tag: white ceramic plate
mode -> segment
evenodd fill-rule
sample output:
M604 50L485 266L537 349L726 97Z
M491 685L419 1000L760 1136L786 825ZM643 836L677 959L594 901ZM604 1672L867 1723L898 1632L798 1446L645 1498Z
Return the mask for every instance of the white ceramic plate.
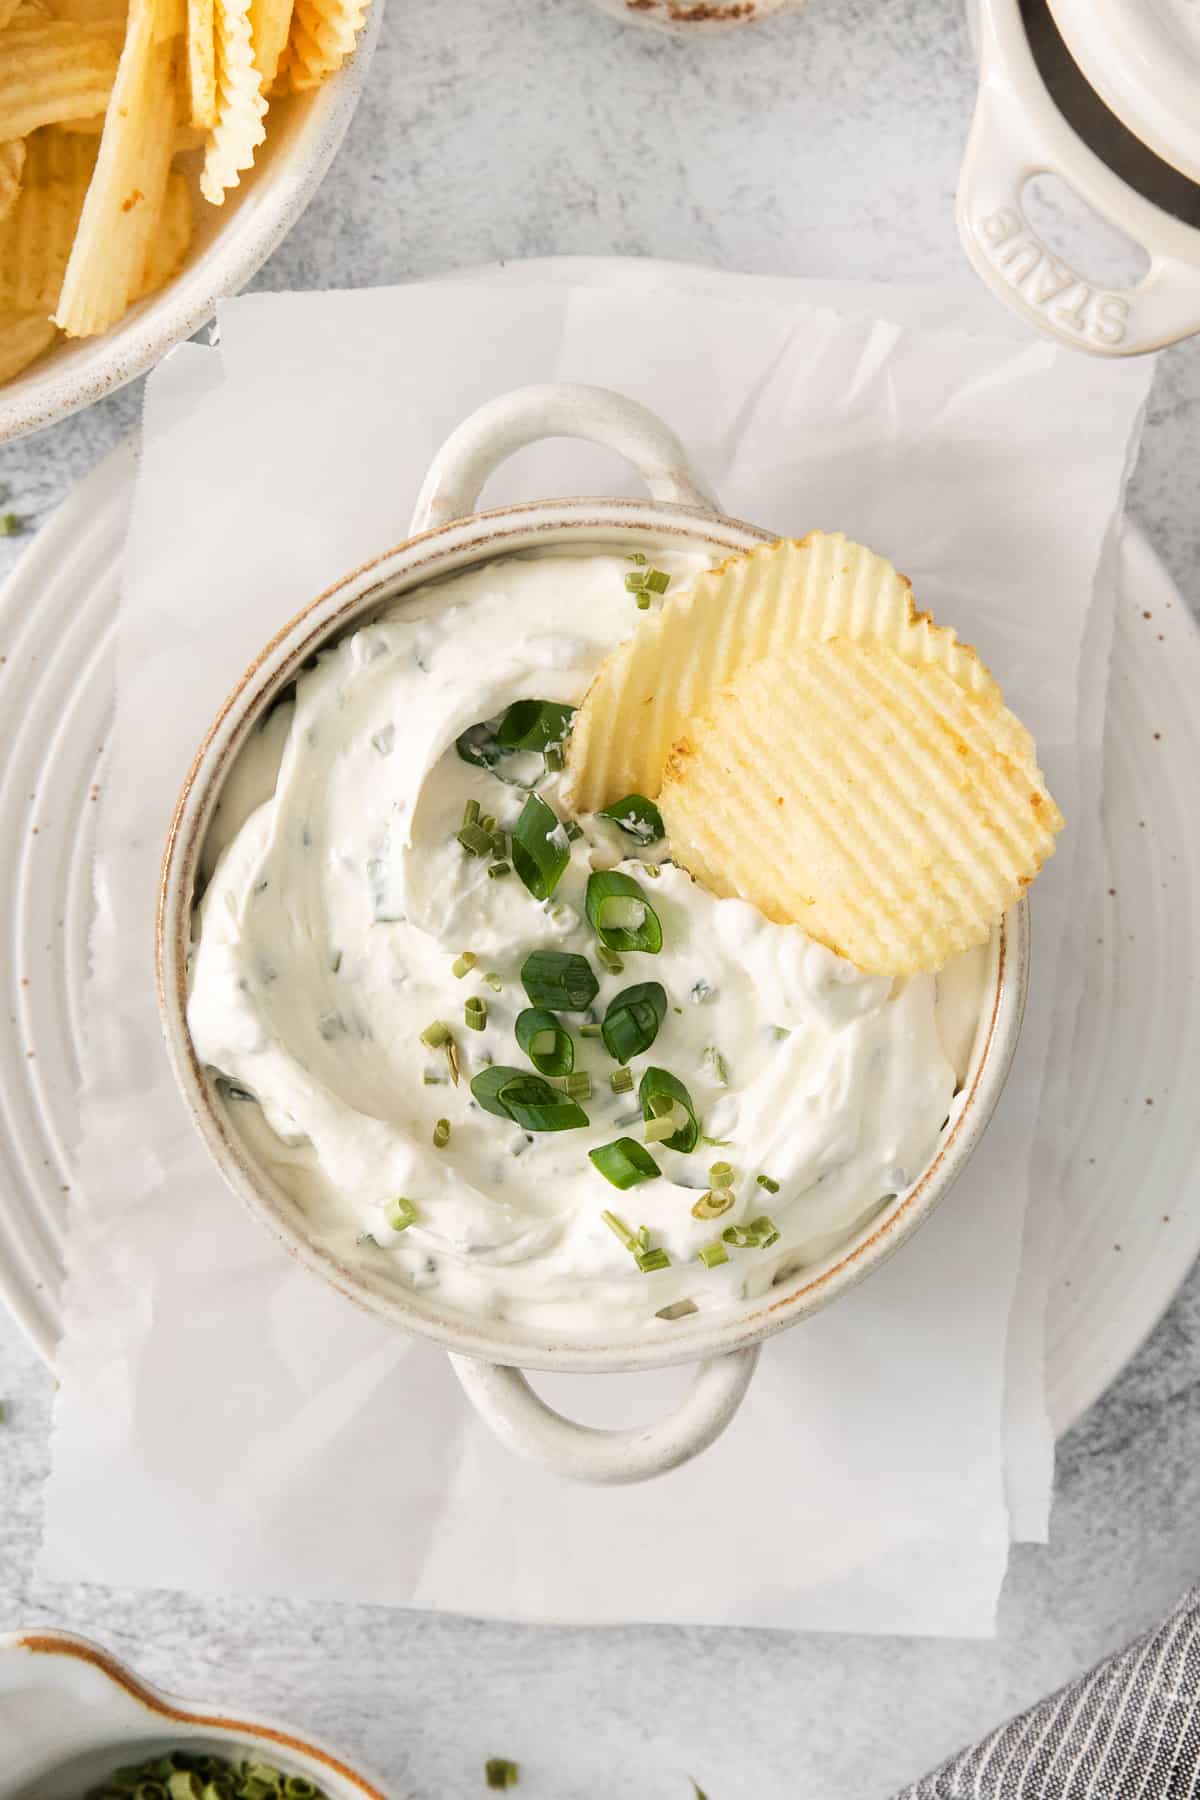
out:
M1070 1071L1071 1154L1063 1199L1064 1223L1050 1305L1047 1376L1051 1415L1058 1432L1066 1429L1112 1380L1159 1318L1200 1249L1200 1109L1177 1071L1200 1067L1200 940L1200 822L1194 804L1194 769L1200 765L1200 636L1185 605L1145 541L1131 532L1125 543L1106 748L1104 816L1111 869L1084 926L1093 962ZM77 1122L93 828L111 700L118 579L134 471L133 450L124 447L101 465L42 530L0 596L0 716L19 721L0 775L0 918L11 920L13 937L0 956L5 1003L0 1018L0 1293L48 1363L60 1333L63 1232Z
M344 67L312 93L272 103L267 119L267 136L254 165L218 209L197 200L197 235L181 273L161 290L133 308L105 334L92 339L63 341L16 379L0 387L0 443L40 429L87 406L145 372L173 346L191 336L212 317L219 300L242 289L283 239L311 200L345 134L361 94L381 26L384 0L372 0L358 45Z

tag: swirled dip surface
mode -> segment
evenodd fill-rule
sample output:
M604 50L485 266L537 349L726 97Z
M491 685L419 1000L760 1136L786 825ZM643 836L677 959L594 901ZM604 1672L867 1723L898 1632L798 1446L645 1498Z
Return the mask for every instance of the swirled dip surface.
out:
M198 1056L233 1085L235 1123L303 1209L311 1235L347 1260L369 1259L376 1276L438 1290L446 1306L575 1332L633 1325L669 1331L660 1313L687 1303L706 1310L766 1288L782 1269L818 1259L917 1177L936 1149L970 1058L991 963L987 949L905 984L864 975L795 928L771 924L744 901L715 899L670 863L664 842L644 848L601 816L580 818L568 865L549 903L536 901L514 873L498 880L456 840L468 799L511 827L527 794L455 752L458 734L525 698L578 704L599 661L637 622L625 557L602 554L513 557L430 586L326 650L254 735L227 784L205 853L211 877L197 913L188 1021ZM469 1080L489 1063L528 1067L513 1035L516 1016L528 1003L518 972L534 948L576 951L588 958L600 982L592 1019L629 984L658 981L669 1006L652 1050L632 1062L635 1083L647 1062L670 1071L688 1088L705 1137L692 1155L652 1145L662 1175L621 1193L590 1163L588 1151L643 1130L637 1094L611 1091L614 1062L577 1012L560 1015L593 1082L586 1128L530 1134L473 1101ZM639 875L639 857L662 865L657 879L640 878L663 927L662 952L625 954L620 974L603 968L583 901L590 870L617 867ZM725 1228L767 1213L781 1234L769 1248L729 1248L727 1263L710 1270L697 1257ZM669 1267L645 1274L601 1216L608 1209L669 1255ZM692 1216L715 1160L732 1165L733 1208L717 1221ZM536 755L505 762L566 819L559 780ZM444 1048L427 1048L420 1035L436 1019L452 1026L463 1078L454 1085ZM657 551L654 560L678 585L701 561ZM411 1199L418 1221L399 1233L386 1222L390 1202ZM487 1001L486 1029L465 1029L463 1004L474 994ZM464 949L478 960L465 977L452 971ZM449 1143L434 1147L437 1120L450 1120Z

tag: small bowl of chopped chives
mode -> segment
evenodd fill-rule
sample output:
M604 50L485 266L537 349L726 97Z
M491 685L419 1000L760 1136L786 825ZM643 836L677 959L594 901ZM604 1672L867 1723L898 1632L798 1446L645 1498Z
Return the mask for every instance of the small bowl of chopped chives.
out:
M35 1631L0 1636L0 1800L387 1800L384 1790L328 1747L300 1737L287 1726L235 1716L158 1692L98 1645L66 1632Z

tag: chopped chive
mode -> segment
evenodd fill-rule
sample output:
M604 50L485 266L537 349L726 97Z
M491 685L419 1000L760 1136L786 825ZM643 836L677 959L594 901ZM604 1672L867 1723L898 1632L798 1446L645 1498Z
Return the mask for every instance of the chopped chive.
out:
M477 822L462 828L456 835L457 841L470 856L481 856L489 854L491 847L491 836Z
M617 1063L626 1064L636 1055L644 1054L654 1043L666 1013L667 1001L665 990L658 981L631 986L618 993L608 1005L601 1029L606 1048ZM597 953L602 960L603 947Z
M0 514L0 536L7 537L21 534L26 528L26 521L24 517L11 511Z
M516 873L535 899L546 900L550 898L570 860L569 843L563 826L556 813L537 794L530 794L512 830L512 860Z
M636 595L645 589L647 578L645 572L629 572L624 577L625 590Z
M620 1189L628 1189L642 1182L657 1177L662 1171L647 1150L633 1138L624 1137L589 1152L589 1159L595 1167L611 1184Z
M596 948L596 958L608 972L616 974L623 972L624 966L622 959L604 943L599 943Z
M658 569L651 569L646 576L646 587L655 593L662 594L666 592L670 584L670 575Z
M651 603L650 594L644 589L637 592L635 603L638 610L649 610Z
M761 1173L756 1178L757 1184L771 1194L777 1194L780 1190L780 1183L769 1176Z
M523 700L512 703L506 711L495 733L496 744L502 752L533 751L545 752L548 747L559 744L569 735L575 712L575 707L558 703L535 700Z
M568 820L564 822L564 830L569 841L574 842L584 835L582 829L575 820Z
M560 744L548 745L544 753L545 766L547 771L553 773L561 771L565 766L565 755Z
M483 975L482 979L493 991L498 993L502 991L503 987L503 979L497 972L488 972Z
M619 1068L611 1073L609 1077L610 1087L614 1093L632 1092L634 1081L632 1070L626 1066Z
M658 879L661 875L661 865L652 863L642 863L641 868L644 876L651 879Z
M503 859L507 857L509 848L509 840L507 834L502 830L495 829L491 832L492 848L492 855L497 859Z
M533 951L526 959L519 975L531 1003L535 1007L555 1012L588 1010L598 990L597 979L586 958L579 954L555 951Z
M644 553L638 552L632 553L628 556L628 560L639 566L645 566L649 560Z
M519 1780L519 1765L507 1759L501 1758L489 1758L485 1763L485 1776L486 1784L489 1789L507 1789L516 1785Z
M456 978L461 979L474 968L478 960L477 955L469 950L465 950L457 957L452 965L452 972Z
M511 873L511 864L505 860L490 863L488 870L489 879L497 879L505 877Z
M662 927L657 915L634 878L615 870L598 870L588 876L585 904L588 919L603 944L615 951L657 953L662 948Z
M703 1220L720 1217L734 1205L734 1196L731 1190L719 1188L714 1188L701 1196L692 1206L691 1213L693 1217Z
M651 1121L643 1135L649 1141L663 1141L670 1147L686 1154L695 1149L699 1136L699 1125L691 1098L684 1084L668 1071L651 1066L644 1072L639 1088L639 1096L644 1118ZM665 1136L660 1129L665 1121L671 1124L671 1132ZM665 1103L669 1103L667 1112L659 1110ZM654 1139L649 1136L652 1129L655 1133Z
M779 1240L781 1234L771 1218L765 1215L761 1215L750 1222L747 1230L753 1234L756 1247L766 1249Z
M442 1047L449 1039L451 1035L450 1029L444 1022L435 1020L420 1034L420 1041L428 1047L434 1049Z
M665 1142L675 1133L675 1126L672 1118L666 1117L661 1119L652 1119L646 1123L643 1133L645 1143L654 1143Z
M424 1085L444 1085L444 1077L436 1074L425 1068L422 1074L422 1080Z
M412 1201L406 1198L400 1197L389 1202L385 1214L388 1223L392 1229L398 1232L405 1230L415 1222L419 1216L416 1208Z
M471 798L465 804L462 824L464 828L479 822L481 809L478 800Z
M637 1266L642 1272L649 1273L670 1267L670 1257L665 1249L658 1247L640 1252L636 1257Z
M587 1116L575 1100L552 1087L541 1077L516 1068L492 1065L473 1077L470 1084L473 1096L485 1110L499 1117L511 1120L529 1132L575 1129L588 1124Z
M481 996L471 996L465 1001L464 1012L465 1022L468 1028L481 1032L485 1027L487 1022L487 1003Z
M712 1269L728 1262L728 1252L721 1240L717 1239L703 1246L698 1253L699 1258L706 1267Z
M728 1067L722 1054L715 1046L708 1046L703 1053L702 1063L717 1083L723 1086L728 1086Z
M590 1099L592 1095L592 1082L590 1073L583 1071L579 1071L561 1078L562 1089L573 1098L581 1101Z
M582 1024L579 1028L580 1036L586 1038L594 1038L602 1035L602 1026L599 1022L589 1021Z
M643 1224L638 1229L636 1236L638 1249L643 1251L649 1249L649 1232L648 1227Z
M574 1067L574 1043L569 1033L552 1012L530 1007L518 1013L514 1028L517 1042L540 1074L558 1077L570 1075Z
M456 1043L453 1037L449 1036L445 1042L444 1049L450 1076L454 1085L459 1085L461 1072Z
M717 1161L712 1164L709 1169L710 1180L716 1187L727 1187L734 1174L732 1165L725 1161Z
M634 1234L624 1222L615 1214L606 1210L599 1215L609 1228L619 1239L627 1250L631 1250L635 1242Z
M496 832L497 826L496 818L492 814L482 815L478 821L482 830L490 836Z
M451 1133L450 1121L442 1117L436 1121L433 1133L433 1144L435 1148L444 1148L449 1141Z
M339 972L343 959L343 953L339 948L332 953L329 964L331 972L335 974Z

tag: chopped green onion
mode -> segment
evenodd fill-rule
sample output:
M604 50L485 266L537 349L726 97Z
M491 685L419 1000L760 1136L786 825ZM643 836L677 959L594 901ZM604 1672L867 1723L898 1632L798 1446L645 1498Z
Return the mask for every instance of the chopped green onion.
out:
M613 1093L623 1093L632 1091L634 1080L632 1070L627 1067L622 1067L610 1073L609 1082Z
M503 716L495 735L497 745L504 752L545 751L547 747L560 744L569 734L575 711L575 707L546 701L522 700L511 704Z
M11 511L0 514L0 535L5 537L19 535L26 529L26 521L23 516Z
M493 991L498 993L502 991L503 987L503 979L497 972L488 972L483 975L482 979Z
M574 842L584 835L582 829L575 820L568 820L564 822L564 829L569 841Z
M481 996L470 996L465 1003L464 1012L466 1025L471 1029L481 1031L486 1027L487 1019L487 1003Z
M635 1235L619 1217L610 1211L601 1212L601 1218L609 1228L619 1239L627 1250L633 1250L635 1243Z
M590 1099L592 1094L592 1082L590 1073L583 1071L579 1071L561 1078L562 1089L573 1098L582 1101Z
M530 953L522 966L520 978L531 1003L534 1007L556 1012L588 1010L598 991L598 981L586 958L577 953L540 950Z
M629 554L628 560L639 566L645 566L649 560L644 553L638 552Z
M766 1214L753 1219L746 1229L754 1235L756 1246L764 1249L769 1247L779 1240L781 1234L772 1220Z
M702 1061L714 1080L722 1086L728 1086L728 1069L724 1058L720 1051L714 1046L709 1046L704 1051Z
M669 1117L664 1118L648 1121L645 1126L643 1134L645 1143L658 1143L665 1142L676 1132L673 1119Z
M488 875L490 879L501 879L511 873L511 865L507 860L502 860L491 863L488 869Z
M575 1100L555 1089L539 1076L511 1067L492 1065L473 1077L470 1084L473 1096L485 1110L499 1117L508 1119L530 1132L568 1130L588 1125L587 1116Z
M663 944L661 924L638 882L631 877L616 870L598 870L588 876L585 904L588 919L604 945L616 951L657 953Z
M535 898L545 900L551 896L570 860L569 844L562 824L552 809L537 794L530 794L512 831L512 863L520 879Z
M530 1007L518 1013L514 1029L518 1045L542 1075L559 1077L569 1075L574 1067L574 1043L569 1033L552 1012Z
M642 1251L636 1257L637 1267L643 1272L653 1272L670 1267L670 1259L666 1250L660 1247Z
M456 978L461 979L474 968L478 960L477 955L469 950L461 952L452 965L452 972Z
M442 1118L435 1122L432 1140L435 1148L444 1148L449 1141L451 1133L451 1126L449 1120Z
M561 745L555 744L547 747L544 753L545 766L547 771L553 773L560 772L565 766L565 756Z
M734 1196L732 1191L718 1187L704 1194L692 1205L691 1212L693 1217L703 1220L720 1217L734 1205Z
M342 966L343 957L343 953L341 949L337 949L331 954L329 965L331 973L337 974Z
M662 1172L653 1157L635 1139L624 1137L589 1152L589 1159L600 1173L613 1185L620 1189L627 1189L658 1176Z
M616 974L623 972L624 964L620 957L603 943L596 946L596 958L608 972Z
M388 1224L397 1232L403 1231L416 1222L418 1215L417 1209L411 1200L402 1197L394 1199L388 1203L385 1214Z
M666 573L657 569L651 569L647 575L646 580L646 585L653 593L662 594L666 592L670 584L671 577Z
M434 1049L441 1048L451 1036L450 1028L444 1022L434 1020L420 1035L420 1041L428 1047Z
M601 1036L602 1032L602 1026L599 1022L589 1021L582 1024L579 1028L580 1036L586 1038L593 1038Z
M451 1035L445 1042L444 1049L449 1072L453 1084L458 1086L461 1072L456 1043Z
M722 1187L728 1186L733 1176L734 1172L732 1165L725 1161L717 1161L712 1164L709 1169L710 1180L715 1186Z
M658 981L631 986L618 993L608 1005L602 1025L602 1034L607 1051L618 1063L626 1064L636 1055L644 1054L654 1043L666 1013L667 999L664 988Z
M728 1262L728 1253L723 1243L718 1239L703 1246L698 1253L700 1261L708 1268L717 1267Z
M665 830L660 811L652 801L637 793L632 793L600 810L599 816L610 820L642 846L647 846L665 836Z
M519 1766L510 1760L499 1758L489 1758L485 1764L485 1778L488 1789L507 1789L518 1784L519 1777Z
M652 593L661 595L666 592L670 584L670 576L663 571L653 568L640 568L625 575L624 582L626 590L635 594Z
M456 840L470 856L481 856L489 854L492 847L491 836L477 823L464 826L456 835Z
M652 1121L643 1134L647 1141L664 1141L668 1147L686 1153L693 1151L699 1138L699 1125L691 1098L685 1086L671 1072L651 1066L644 1072L639 1088L639 1099L645 1120ZM664 1136L660 1128L665 1123L670 1123L671 1131ZM671 1103L666 1113L659 1110L665 1101ZM651 1130L656 1134L651 1140Z
M780 1183L769 1176L761 1173L756 1178L757 1184L771 1194L777 1194L780 1190Z
M488 814L481 817L478 822L482 830L490 836L496 834L497 823L496 819L492 814Z
M638 610L649 610L651 605L651 600L650 595L647 591L643 590L637 593L635 603Z

